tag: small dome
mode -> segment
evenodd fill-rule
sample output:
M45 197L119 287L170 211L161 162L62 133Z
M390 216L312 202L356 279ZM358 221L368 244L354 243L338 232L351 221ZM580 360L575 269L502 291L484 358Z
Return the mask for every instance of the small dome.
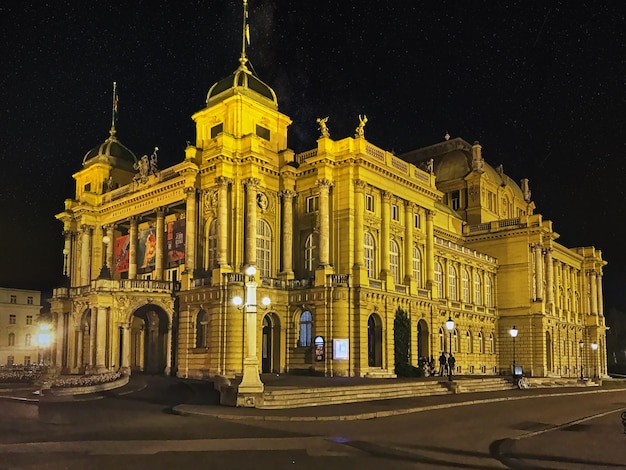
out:
M276 95L270 87L252 74L246 66L242 65L231 75L214 84L210 89L207 95L207 106L213 104L237 93L244 94L254 97L262 97L267 105L267 99L271 102L276 109L278 105Z
M133 152L121 143L115 136L115 132L111 132L110 137L106 139L103 143L86 153L83 159L83 166L85 167L98 162L102 162L107 163L114 167L121 168L133 171L133 165L138 161Z
M471 171L471 160L468 154L461 150L455 150L446 154L441 158L435 159L434 170L438 183L439 182L463 178Z

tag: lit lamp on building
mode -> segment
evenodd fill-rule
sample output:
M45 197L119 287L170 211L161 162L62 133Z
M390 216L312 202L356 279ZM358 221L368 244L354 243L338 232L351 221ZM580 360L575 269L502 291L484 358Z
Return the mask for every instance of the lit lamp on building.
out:
M68 257L70 253L70 251L68 248L64 248L62 252L64 257L64 267L63 272L65 287L70 287L70 280L68 274Z
M110 237L106 235L102 238L102 243L104 244L103 257L103 265L99 274L98 279L111 279L111 275L110 270L108 266L108 262L107 257L108 246L111 241Z
M42 365L47 366L46 357L50 347L52 343L52 328L50 324L46 323L41 323L39 326L38 340L38 344L42 351L42 360L41 358Z
M580 356L580 379L581 381L584 380L583 371L583 352L584 342L582 339L579 342Z
M512 361L513 369L513 375L516 375L516 354L515 341L518 334L518 330L514 325L509 331L509 333L513 340L513 363Z
M593 350L594 370L594 379L597 378L597 354L598 344L594 342L594 343L591 344L591 349Z
M240 394L262 393L265 388L260 378L257 351L257 330L256 326L257 320L257 303L256 299L257 283L255 278L256 270L255 266L247 266L245 273L246 278L245 285L245 296L243 300L240 296L235 296L232 300L233 304L239 309L244 311L246 315L245 331L247 352L244 359L243 376L238 390ZM266 308L270 305L270 301L269 297L263 297L261 304L261 308Z
M454 329L455 324L450 315L449 317L445 324L446 328L449 332L449 342L450 356L452 356L452 333ZM448 378L450 382L452 379L452 368L449 363L448 368Z

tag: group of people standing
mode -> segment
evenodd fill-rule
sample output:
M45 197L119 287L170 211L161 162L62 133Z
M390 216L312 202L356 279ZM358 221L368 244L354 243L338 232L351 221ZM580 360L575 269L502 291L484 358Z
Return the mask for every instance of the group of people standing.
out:
M451 376L454 371L455 363L455 358L451 353L443 352L439 358L439 368L437 371L434 356L429 357L419 357L418 364L423 371L425 376Z

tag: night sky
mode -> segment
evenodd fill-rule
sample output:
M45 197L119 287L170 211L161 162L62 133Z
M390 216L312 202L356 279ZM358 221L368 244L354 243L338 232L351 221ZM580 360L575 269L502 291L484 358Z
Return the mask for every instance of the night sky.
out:
M277 92L280 110L292 118L288 146L298 153L315 147L318 134L315 118L327 116L332 139L353 136L359 114L367 114L366 138L375 145L398 154L441 141L445 133L482 144L484 159L494 167L502 163L506 174L517 181L528 177L538 213L553 221L561 243L569 247L595 245L610 263L605 269L605 307L626 306L626 250L622 249L626 225L625 183L626 167L626 7L623 1L501 1L249 0L251 40L248 56L257 75ZM79 170L85 153L107 138L111 120L112 83L117 80L119 96L118 138L140 157L158 146L160 168L182 161L186 141L194 141L193 113L203 108L210 85L235 71L241 48L242 2L237 0L73 1L42 2L6 0L0 6L1 69L0 78L0 202L2 209L0 286L52 290L62 275L62 226L53 216L63 210L63 200L74 197L73 173Z

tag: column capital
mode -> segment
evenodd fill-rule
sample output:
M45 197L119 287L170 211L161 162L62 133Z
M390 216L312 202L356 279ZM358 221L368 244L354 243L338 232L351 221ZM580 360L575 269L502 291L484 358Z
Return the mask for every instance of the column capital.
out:
M428 220L432 221L434 218L436 214L436 211L432 210L426 210L426 216L427 220Z
M365 191L367 187L367 183L365 181L356 179L356 180L353 181L355 187L355 191L358 192L363 192Z
M185 187L184 191L185 193L188 197L192 194L196 195L195 194L196 190L195 186L188 186L190 187Z
M279 196L284 198L287 199L293 198L297 196L297 192L293 190L289 189L286 189L279 192Z
M255 189L259 186L260 182L260 178L254 178L250 177L243 180L243 184L249 188L251 189Z
M417 204L411 201L405 200L404 203L406 209L414 210L417 206Z
M325 178L321 178L316 181L316 186L321 189L320 190L324 189L328 190L335 185L334 184L331 180Z
M232 184L233 180L229 178L223 176L219 176L214 179L214 181L218 187L223 188L223 187L227 187Z
M381 196L384 202L390 202L393 196L393 193L389 191L383 190L381 190Z
M80 227L82 232L84 233L91 234L94 228L95 227L86 224L82 224Z

